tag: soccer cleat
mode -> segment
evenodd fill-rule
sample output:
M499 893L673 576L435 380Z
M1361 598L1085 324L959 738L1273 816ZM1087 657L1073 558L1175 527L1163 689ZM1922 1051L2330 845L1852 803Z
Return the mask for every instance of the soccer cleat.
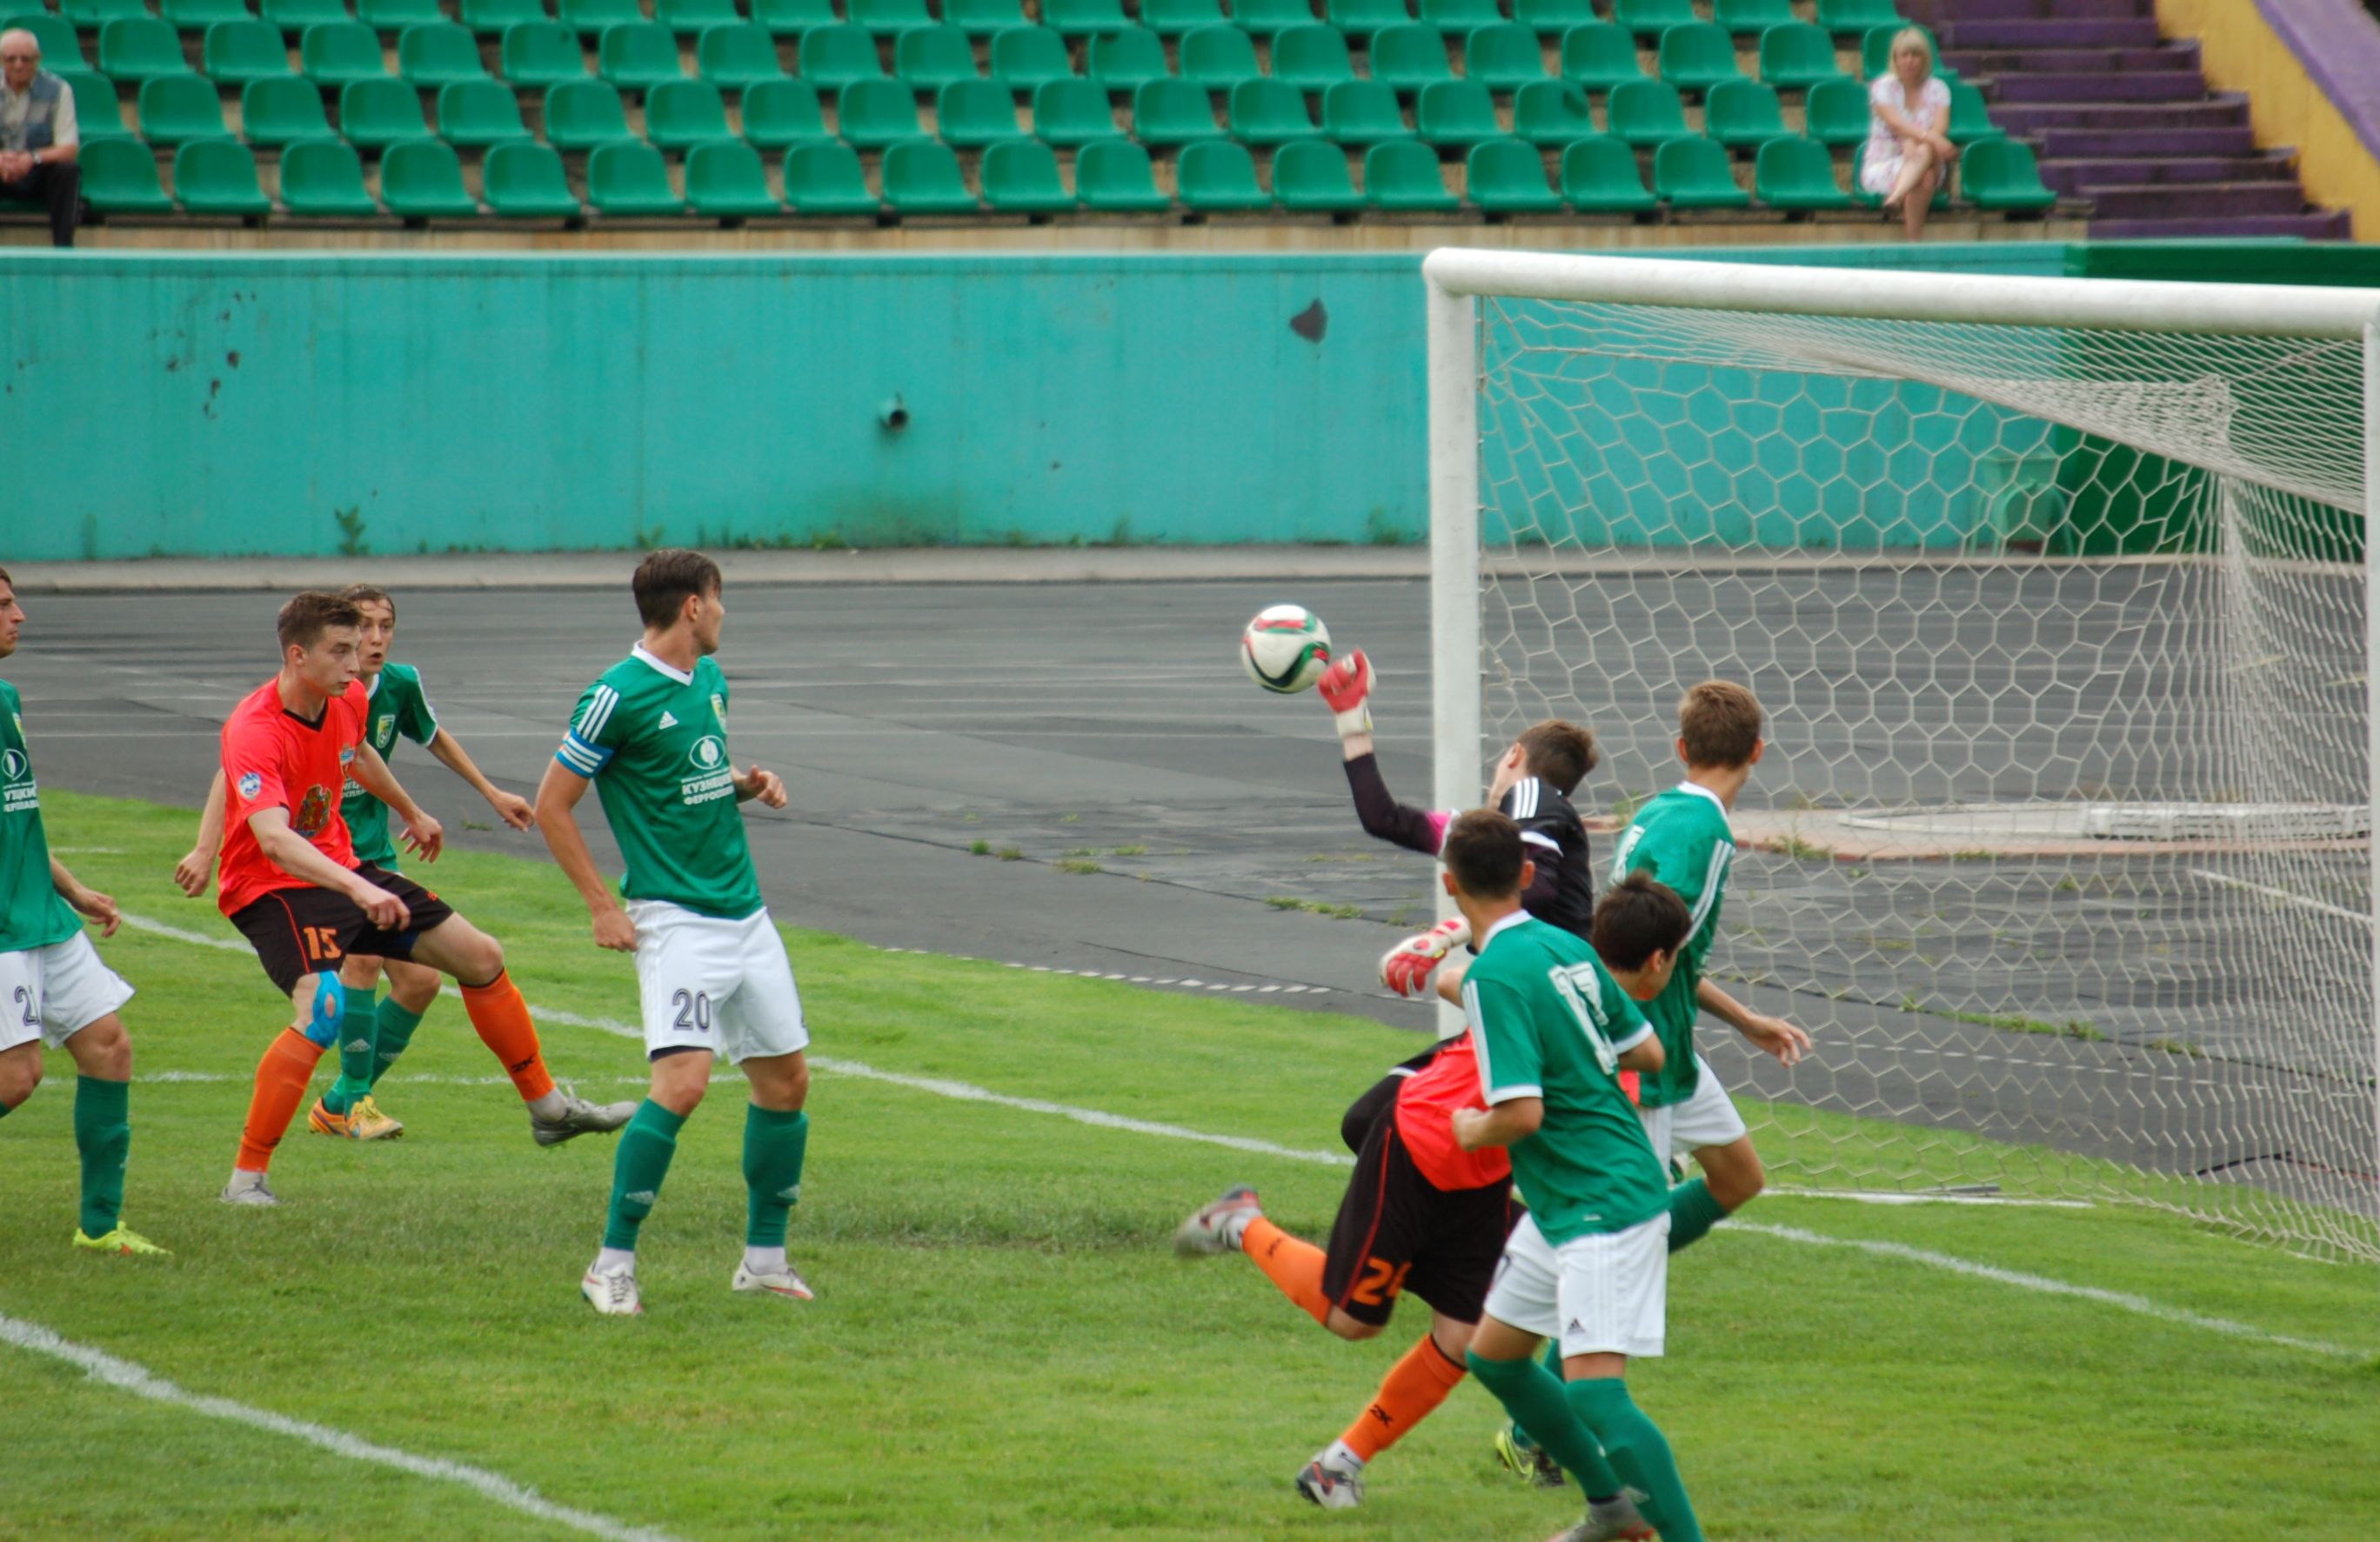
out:
M1548 1542L1650 1542L1658 1534L1637 1510L1632 1500L1624 1493L1604 1501L1590 1504L1586 1519L1550 1538Z
M1298 1492L1307 1500L1326 1510L1343 1510L1355 1508L1363 1502L1364 1482L1361 1473L1349 1473L1325 1463L1318 1457L1302 1468L1295 1481Z
M277 1197L270 1188L263 1172L251 1173L237 1170L220 1196L221 1201L232 1205L262 1208L278 1205Z
M1542 1448L1523 1444L1515 1436L1513 1427L1509 1423L1494 1437L1494 1449L1501 1464L1514 1474L1526 1479L1533 1487L1552 1488L1564 1486L1566 1480L1560 1467Z
M599 1315L614 1316L642 1315L644 1309L633 1270L622 1269L604 1271L590 1268L582 1278L581 1293Z
M72 1246L119 1256L139 1257L172 1257L171 1252L119 1223L115 1228L97 1238L91 1237L79 1228L72 1240Z
M601 1106L589 1103L568 1089L559 1089L564 1102L560 1111L550 1117L541 1116L531 1109L532 1135L538 1146L552 1147L583 1134L613 1132L625 1124L635 1113L638 1105L631 1100Z
M1262 1214L1256 1190L1242 1185L1230 1188L1217 1200L1200 1208L1181 1224L1174 1236L1175 1251L1184 1257L1219 1254L1236 1250L1246 1220Z
M361 1141L395 1138L403 1134L404 1125L380 1110L373 1099L367 1095L355 1099L344 1114L331 1111L319 1097L309 1114L308 1126L314 1133Z
M741 1293L757 1293L780 1297L806 1301L814 1300L814 1293L800 1274L789 1265L781 1270L756 1273L739 1262L733 1278L732 1290Z

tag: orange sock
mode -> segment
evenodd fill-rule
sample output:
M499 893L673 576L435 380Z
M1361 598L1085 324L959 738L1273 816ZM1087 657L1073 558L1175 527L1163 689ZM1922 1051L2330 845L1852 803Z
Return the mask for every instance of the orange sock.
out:
M1465 1366L1449 1358L1428 1333L1389 1371L1372 1402L1340 1439L1366 1463L1389 1447L1436 1408L1465 1375Z
M284 1028L270 1044L258 1066L253 1095L239 1145L237 1166L243 1171L265 1172L273 1151L287 1130L324 1049L294 1028Z
M1330 1304L1323 1290L1325 1251L1287 1233L1260 1215L1248 1223L1242 1239L1243 1251L1293 1304L1321 1323L1327 1323Z
M542 1060L539 1038L523 998L505 972L483 986L464 986L461 992L468 1015L482 1041L496 1055L525 1101L532 1101L553 1090L554 1083Z

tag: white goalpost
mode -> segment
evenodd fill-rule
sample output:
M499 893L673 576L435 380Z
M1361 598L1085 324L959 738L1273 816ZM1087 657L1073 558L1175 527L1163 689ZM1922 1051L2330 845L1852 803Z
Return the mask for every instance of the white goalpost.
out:
M1684 686L1715 676L1751 685L1767 710L1769 748L1733 814L1740 849L1712 967L1730 990L1811 1029L1818 1052L1789 1073L1706 1023L1700 1038L1779 1181L1807 1187L2145 1200L2319 1257L2380 1263L2380 947L2373 828L2380 802L2380 613L2365 549L2380 443L2380 291L1947 274L1444 249L1427 259L1436 795L1440 807L1477 802L1487 757L1532 720L1562 715L1594 730L1607 759L1574 800L1609 827L1676 779L1674 708Z

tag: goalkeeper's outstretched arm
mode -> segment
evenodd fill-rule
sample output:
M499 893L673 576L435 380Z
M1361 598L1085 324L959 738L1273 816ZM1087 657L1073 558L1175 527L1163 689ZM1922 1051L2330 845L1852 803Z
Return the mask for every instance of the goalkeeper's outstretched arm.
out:
M1367 701L1373 674L1362 650L1352 650L1333 662L1318 683L1319 695L1332 710L1342 740L1344 767L1360 821L1366 833L1424 855L1437 856L1451 815L1399 803L1389 791L1378 765Z

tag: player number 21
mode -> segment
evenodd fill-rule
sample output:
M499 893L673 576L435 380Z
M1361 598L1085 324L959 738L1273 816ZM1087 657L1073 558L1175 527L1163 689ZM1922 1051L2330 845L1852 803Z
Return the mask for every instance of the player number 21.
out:
M1602 1028L1602 983L1592 963L1549 969L1550 979L1574 1015L1602 1070L1608 1075L1618 1071L1618 1058Z

